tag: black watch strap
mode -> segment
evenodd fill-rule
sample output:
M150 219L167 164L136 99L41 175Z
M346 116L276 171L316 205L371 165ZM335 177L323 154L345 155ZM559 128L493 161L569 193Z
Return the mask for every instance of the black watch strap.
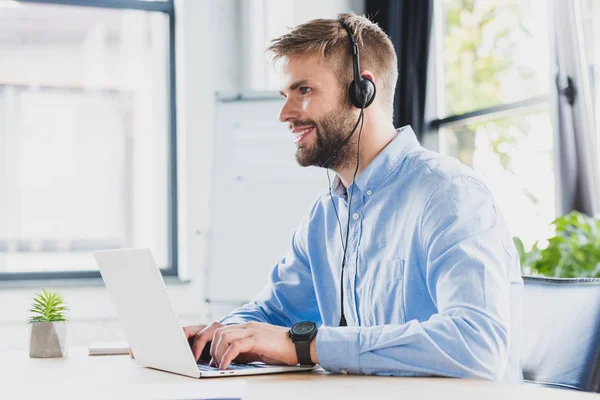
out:
M300 365L314 365L311 359L310 354L310 341L295 341L294 343L295 345L298 361Z

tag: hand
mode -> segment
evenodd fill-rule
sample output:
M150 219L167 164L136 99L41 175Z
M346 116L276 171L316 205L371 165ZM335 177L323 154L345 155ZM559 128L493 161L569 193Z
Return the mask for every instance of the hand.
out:
M206 344L213 339L214 332L218 329L225 326L218 322L214 322L209 325L198 325L188 326L183 328L185 336L190 344L194 358L196 362L198 361Z
M245 362L261 361L270 364L296 365L298 362L295 347L289 335L289 328L276 326L264 323L251 322L245 324L221 327L214 332L210 353L212 357L211 364L223 370L227 369L232 361Z

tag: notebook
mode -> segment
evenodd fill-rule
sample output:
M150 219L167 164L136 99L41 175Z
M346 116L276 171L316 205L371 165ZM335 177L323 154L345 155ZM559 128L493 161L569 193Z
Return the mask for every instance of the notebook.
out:
M124 342L95 342L90 345L88 356L109 355L129 355L129 347L128 343Z

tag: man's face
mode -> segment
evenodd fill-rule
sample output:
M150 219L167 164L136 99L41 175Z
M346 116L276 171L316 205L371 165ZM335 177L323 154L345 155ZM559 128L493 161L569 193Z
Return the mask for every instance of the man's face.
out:
M358 113L349 102L347 91L342 89L332 70L317 56L284 58L282 65L281 78L281 93L286 99L285 103L280 112L280 121L289 123L290 130L293 134L297 147L296 160L302 166L322 166L334 152L339 151L338 156L328 167L334 169L347 165L352 157L350 149L354 146L350 144L340 150L342 143L355 125Z

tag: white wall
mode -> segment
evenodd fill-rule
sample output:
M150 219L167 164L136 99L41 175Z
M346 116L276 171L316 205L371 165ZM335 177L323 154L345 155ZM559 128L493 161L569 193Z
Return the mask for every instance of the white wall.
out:
M179 226L179 264L181 277L191 282L168 284L170 296L182 324L205 322L220 315L209 315L210 311L204 302L202 279L207 270L207 251L210 245L211 221L211 185L214 172L215 114L216 92L229 93L241 91L242 61L240 56L239 19L240 0L176 0L177 24L177 94L179 209L180 213ZM59 287L70 306L69 341L71 346L86 346L94 340L125 340L124 334L104 286L83 284ZM30 286L21 288L0 287L0 351L8 349L25 349L28 345L29 326L25 323L32 293L39 288ZM363 0L338 0L325 2L318 0L296 0L303 7L294 7L299 22L316 17L335 17L336 13L352 10L358 13L363 12Z

